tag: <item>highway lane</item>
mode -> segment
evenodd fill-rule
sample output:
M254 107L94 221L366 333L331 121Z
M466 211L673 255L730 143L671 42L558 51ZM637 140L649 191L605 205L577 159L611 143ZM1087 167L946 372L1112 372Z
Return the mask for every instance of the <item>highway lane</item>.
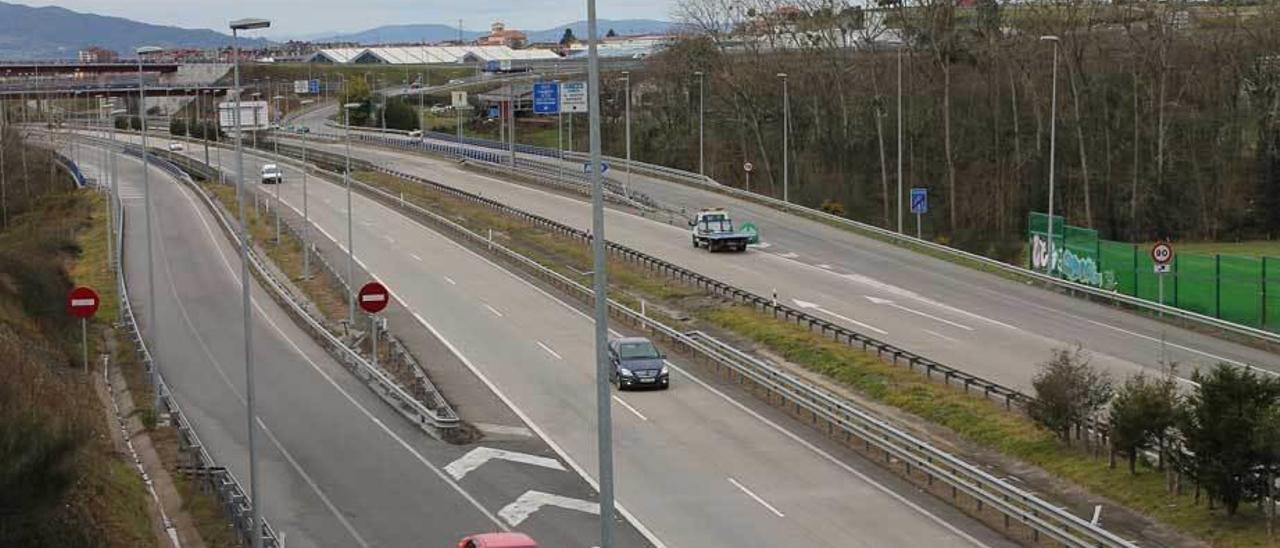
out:
M377 546L446 545L466 534L503 528L498 512L529 488L579 497L590 496L591 488L574 475L504 463L485 466L465 477L465 491L441 470L476 447L446 445L416 430L340 366L302 331L255 283L255 354L259 417L263 435L259 441L264 513L275 529L286 534L288 546ZM248 486L243 356L238 255L210 215L189 191L163 171L151 169L156 238L157 312L160 328L157 356L164 375L210 453ZM121 197L126 209L126 273L136 311L146 313L145 244L139 160L120 157ZM597 537L594 516L583 513L544 514L527 519L518 528L557 546L591 546ZM531 443L485 443L488 448L528 451ZM92 177L102 168L86 165Z
M608 213L610 239L765 295L777 290L781 300L835 322L970 372L1027 391L1032 377L1051 349L1081 345L1092 354L1094 362L1121 377L1141 371L1164 371L1163 362L1180 363L1179 373L1187 377L1194 368L1226 361L1280 370L1280 355L1252 348L967 268L760 205L669 182L633 175L632 187L664 203L687 208L727 205L739 223L750 221L759 227L766 245L744 255L709 254L689 247L687 227L640 219L619 210ZM453 162L399 150L353 145L356 156L496 199L586 230L591 225L587 203L463 170ZM317 148L340 153L340 146L317 144ZM548 162L555 161L523 155L527 159Z
M1007 541L926 495L921 494L851 454L798 436L786 427L792 422L771 410L759 411L735 402L715 387L689 375L678 363L672 391L616 394L614 410L619 501L667 546L781 546L800 542L817 546L1005 545ZM358 260L447 341L547 438L554 441L577 465L595 477L593 344L590 319L510 273L389 209L356 195L355 249ZM310 211L314 224L332 239L345 243L345 195L340 186L311 180ZM301 206L299 173L287 167L281 199L296 212ZM245 170L252 174L266 160L253 155Z

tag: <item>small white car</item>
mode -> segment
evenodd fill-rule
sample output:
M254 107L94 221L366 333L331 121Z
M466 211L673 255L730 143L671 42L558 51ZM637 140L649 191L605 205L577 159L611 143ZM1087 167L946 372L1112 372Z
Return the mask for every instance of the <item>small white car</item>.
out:
M280 168L275 164L266 164L261 169L261 182L264 184L277 184L283 182L283 174Z
M413 130L408 133L408 137L415 138L422 138L423 134L422 130Z
M168 145L168 150L174 152L178 152L183 151L185 147L182 143L176 142L170 142Z

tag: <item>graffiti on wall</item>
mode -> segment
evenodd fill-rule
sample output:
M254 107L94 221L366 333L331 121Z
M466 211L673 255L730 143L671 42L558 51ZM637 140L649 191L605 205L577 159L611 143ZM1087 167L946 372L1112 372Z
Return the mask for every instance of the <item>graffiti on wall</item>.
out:
M1080 255L1064 247L1058 247L1051 250L1046 237L1040 234L1033 234L1031 256L1033 269L1059 276L1070 281L1107 289L1115 288L1117 283L1113 272L1100 270L1098 262L1095 258Z

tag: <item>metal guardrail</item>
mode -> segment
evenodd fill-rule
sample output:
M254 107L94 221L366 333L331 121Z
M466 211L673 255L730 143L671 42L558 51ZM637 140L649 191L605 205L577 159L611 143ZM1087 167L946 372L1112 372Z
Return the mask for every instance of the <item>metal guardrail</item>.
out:
M115 256L116 265L120 270L117 287L120 309L119 325L127 331L134 342L136 352L142 357L143 365L149 373L154 370L158 385L154 387L159 397L163 414L167 414L172 425L177 432L180 448L189 458L188 464L180 470L184 473L198 476L217 494L222 503L222 509L243 542L248 543L252 535L252 501L234 474L226 468L218 465L200 440L191 421L187 417L172 394L146 344L131 305L124 273L124 222L123 208L117 208L120 213L119 231L116 235ZM262 543L269 548L281 548L282 544L268 521L264 519L262 525Z
M859 438L892 456L926 471L931 481L937 479L978 501L979 510L985 505L1028 527L1038 536L1042 534L1067 546L1080 547L1132 547L1136 545L1112 533L933 446L881 420L868 411L780 369L699 333L682 333L610 299L609 312L651 332L659 333L704 358L736 372L740 379L748 379L846 433ZM353 186L393 207L404 208L461 237L477 247L490 249L505 259L526 267L543 279L590 301L595 297L591 289L443 216L420 207L378 188L353 180ZM508 208L516 215L533 221L537 216ZM468 200L493 202L470 194ZM578 232L560 224L560 231ZM433 186L437 183L414 179ZM615 252L622 246L609 245Z
M823 221L834 223L857 230L905 247L916 246L938 253L970 261L1004 272L1032 279L1041 283L1079 293L1095 298L1199 324L1272 344L1280 344L1280 333L1251 327L1191 311L1059 278L987 257L861 222L767 196L720 184L709 177L675 168L632 160L630 164L634 172L701 188ZM553 159L560 158L560 151L529 145L518 145L517 152ZM502 147L504 143L470 138L465 144L490 148ZM587 155L579 152L563 152L563 158L578 161L586 161ZM605 155L605 158L616 166L625 165L627 160ZM431 138L449 138L439 137L433 132Z
M309 330L337 361L351 371L394 409L430 435L439 436L439 430L457 428L461 422L455 411L442 399L438 399L436 409L432 410L412 396L384 372L373 366L356 351L345 344L328 330L301 305L270 269L266 268L257 252L251 247L248 254L253 271L291 315L303 322L303 327ZM217 207L205 191L199 187L181 167L167 159L168 151L154 150L156 165L170 172L189 185L211 210L222 228L234 240L239 240L235 226L223 210Z

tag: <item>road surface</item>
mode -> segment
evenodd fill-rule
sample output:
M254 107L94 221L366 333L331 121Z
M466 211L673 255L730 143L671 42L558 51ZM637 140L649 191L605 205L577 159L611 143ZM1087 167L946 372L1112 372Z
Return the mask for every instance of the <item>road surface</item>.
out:
M288 317L255 282L253 288L257 404L263 434L259 442L263 510L269 522L287 537L287 546L445 546L465 535L510 526L501 511L530 490L577 498L594 498L590 485L565 469L541 440L484 443L478 446L453 446L433 439L414 428L338 364ZM169 386L215 460L230 469L248 490L248 459L238 253L196 196L163 170L150 170L153 199L159 340L149 340ZM144 315L148 309L141 162L122 155L119 160L120 193L126 212L125 270L135 310ZM514 525L553 546L589 547L596 544L598 526L594 515L576 511L542 510ZM456 481L446 468L480 447L536 455L558 464L559 469L508 462L485 463ZM101 154L82 155L87 176L101 179ZM644 546L637 532L623 526L624 546ZM140 317L144 332L152 322Z
M618 501L665 546L779 546L800 544L816 546L1006 546L1007 540L803 427L747 397L742 404L714 379L703 379L678 362L673 365L673 388L665 392L629 392L615 395L613 408ZM533 426L590 476L596 477L594 357L591 320L581 312L453 242L368 199L354 195L354 247L359 263L391 289L428 326L450 344ZM310 217L326 238L345 244L346 196L339 184L310 178ZM298 215L301 207L300 173L287 166L281 198ZM252 175L270 159L248 154L245 170Z

